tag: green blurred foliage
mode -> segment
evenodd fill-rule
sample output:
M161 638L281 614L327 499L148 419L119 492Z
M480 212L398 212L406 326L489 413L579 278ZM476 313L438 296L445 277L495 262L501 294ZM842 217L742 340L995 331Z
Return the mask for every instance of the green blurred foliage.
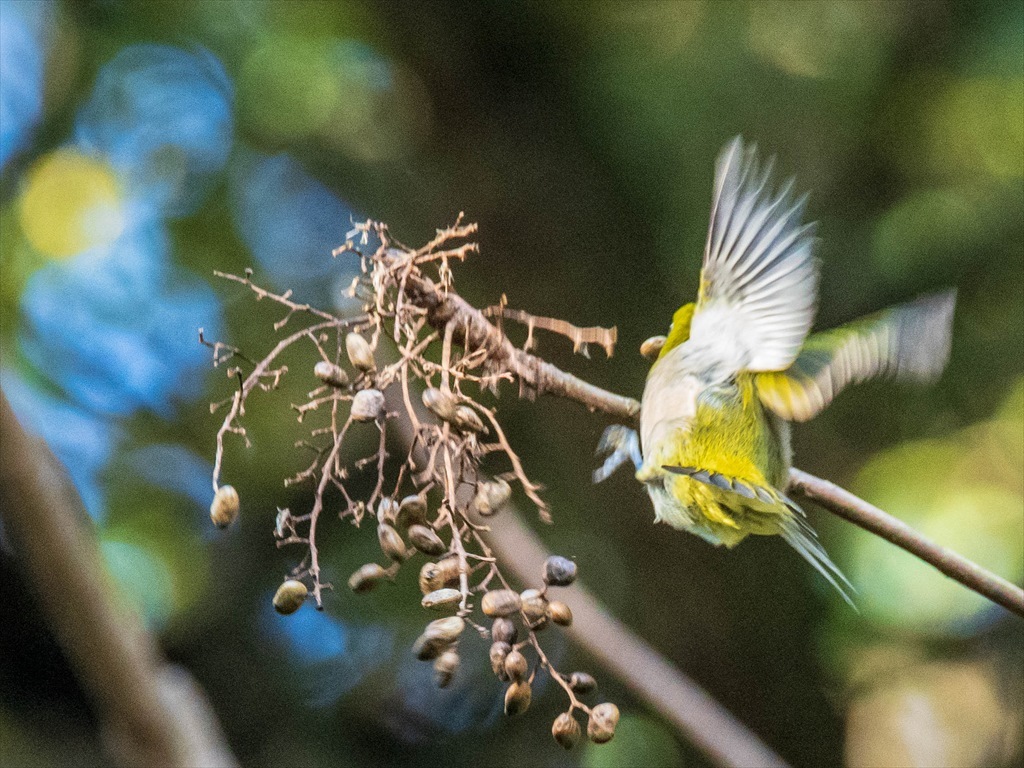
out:
M715 156L737 132L759 143L811 196L810 213L821 222L823 275L818 325L828 327L926 291L959 288L952 360L943 381L929 390L875 383L846 393L820 418L796 431L797 464L842 484L1012 580L1024 574L1024 5L1016 1L564 2L402 3L206 0L135 4L98 0L64 5L35 158L62 143L99 66L130 43L196 41L219 55L236 83L237 136L264 153L286 150L357 211L387 222L402 241L416 245L463 210L480 225L481 252L455 273L460 292L481 306L507 293L512 306L578 323L618 325L621 346L612 360L574 358L560 339L541 337L540 354L601 386L638 397L648 368L635 352L643 338L665 331L675 308L695 293ZM593 488L589 453L605 423L570 402L519 402L509 388L498 404L529 475L545 483L556 525L538 530L553 550L578 560L583 579L608 607L700 683L795 765L875 765L880 755L903 759L912 734L940 730L950 749L938 757L974 765L1012 765L1022 749L1009 715L1021 701L998 680L1024 681L1020 626L891 546L811 510L825 545L858 587L862 614L854 615L779 541L758 540L726 553L652 522L650 503L626 472ZM317 706L315 691L333 685L329 666L310 671L265 625L267 597L292 562L270 539L277 507L303 508L307 495L280 482L303 465L291 404L304 396L309 383L293 375L278 392L254 395L246 417L254 447L230 441L225 459L244 500L241 523L227 534L211 535L196 504L109 472L110 518L98 535L114 580L160 635L170 657L187 665L206 687L237 755L250 765L705 765L705 759L600 669L601 695L624 709L619 734L610 745L563 753L547 735L562 700L548 687L525 716L451 734L435 723L409 723L396 670L423 620L412 572L368 598L340 591L327 597L328 613L351 623L392 627L397 650L336 703ZM39 698L0 701L1 764L50 764L97 751L85 702L43 679ZM253 263L230 221L226 190L218 189L199 212L172 225L176 260L207 276L215 269L239 273ZM45 260L26 245L16 225L19 187L5 171L0 212L4 272L0 303L5 358L16 361L19 290ZM168 422L139 414L125 424L129 444L172 441L212 459L217 418L199 401ZM230 342L253 354L267 350L277 313L233 284L219 283ZM372 533L334 524L322 538L325 565L336 584L376 553ZM947 716L967 684L990 721ZM62 746L32 725L41 714L65 725L74 738ZM387 88L359 50L373 46L392 66ZM219 369L209 377L208 400L228 398L232 384ZM590 660L565 647L564 668L589 668ZM298 353L281 361L300 372L310 361ZM975 748L979 739L1003 740L998 751Z

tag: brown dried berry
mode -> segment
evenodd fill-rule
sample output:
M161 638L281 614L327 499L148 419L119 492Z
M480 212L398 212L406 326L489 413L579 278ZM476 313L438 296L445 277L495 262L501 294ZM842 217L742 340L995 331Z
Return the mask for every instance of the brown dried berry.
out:
M237 491L230 485L221 485L217 490L210 507L210 519L219 528L225 528L237 519L240 511L240 500Z
M511 488L505 479L498 478L491 481L482 481L478 483L474 501L474 507L481 516L488 516L496 513L506 504L511 495Z
M302 605L308 593L306 585L301 581L290 579L282 583L277 590L273 598L273 606L277 612L286 615L296 612Z
M520 610L521 606L521 597L511 590L505 589L486 591L481 601L481 609L486 616L493 617L506 617Z
M581 726L570 713L566 712L560 714L555 720L552 727L552 735L558 744L567 750L571 749L579 742L582 732Z
M386 523L379 524L377 530L379 543L382 551L387 557L399 563L407 557L407 549L400 535L392 526Z
M613 738L620 714L616 705L609 703L604 703L596 706L591 710L587 729L588 737L592 742L600 744L608 742Z
M515 681L524 679L528 671L529 667L526 657L519 650L513 650L505 657L504 664L504 670L508 679Z
M430 622L414 644L413 651L417 658L424 661L436 658L444 652L458 637L464 629L465 623L463 619L454 616Z
M412 495L404 497L399 506L397 517L397 524L401 527L407 528L412 525L417 524L422 525L426 523L427 506L426 501L422 496L416 495Z
M446 607L455 605L461 602L462 596L460 590L448 588L444 588L434 591L424 596L421 602L424 608L433 609L440 609Z
M526 712L531 702L532 695L532 691L528 682L524 681L512 682L506 692L504 712L508 716L514 716Z
M428 661L436 658L445 651L449 643L440 640L423 634L418 637L414 644L412 649L417 658L422 661Z
M589 693L596 689L597 683L593 676L585 672L573 672L570 677L569 683L571 688L575 693L585 694Z
M367 563L361 567L351 575L348 581L348 586L353 592L360 593L368 592L380 584L382 580L389 577L388 571L376 563Z
M440 688L445 688L450 685L458 668L460 659L457 652L449 649L434 661L435 681Z
M363 371L371 371L375 369L375 362L373 353L368 342L360 335L356 333L349 333L346 337L345 343L348 357L353 366Z
M496 642L505 642L511 644L515 644L518 638L518 631L513 621L507 618L496 618L492 624L491 635L492 640Z
M511 647L508 643L502 642L493 642L489 651L489 655L492 671L500 680L505 681L508 679L504 668L504 663L507 656L511 651Z
M558 556L549 556L545 562L543 577L544 583L553 586L563 587L571 585L576 580L577 574L577 568L576 563L566 558Z
M354 421L367 422L375 420L384 412L385 400L383 393L376 389L367 389L357 392L353 399L351 409L351 416Z
M435 620L430 622L425 629L425 633L431 636L448 642L452 642L459 637L464 630L466 625L463 618L456 616L453 616Z
M438 556L445 553L447 548L444 543L434 530L427 526L415 524L408 527L408 534L410 542L416 549L425 554L432 556Z
M573 620L573 615L568 605L561 601L551 601L548 606L548 615L553 622L561 626L567 627L571 625Z
M523 615L531 625L547 618L548 603L545 597L537 589L530 589L523 591L520 595Z
M347 373L338 365L325 361L319 361L314 368L314 375L323 382L335 388L345 388L349 383L349 379Z
M431 562L424 564L419 574L419 584L421 591L425 594L455 583L459 577L459 565L457 557L452 556L444 558L435 563Z
M444 421L454 421L456 414L457 398L450 392L431 387L423 391L422 400L425 406L429 410Z
M467 405L458 405L455 410L454 423L456 427L464 432L470 432L479 433L485 431L485 427L478 413L471 407Z

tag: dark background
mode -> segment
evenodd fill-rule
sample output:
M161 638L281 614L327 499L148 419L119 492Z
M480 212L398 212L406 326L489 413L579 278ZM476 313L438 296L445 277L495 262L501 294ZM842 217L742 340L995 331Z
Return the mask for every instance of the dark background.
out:
M538 2L422 3L182 1L49 3L3 0L1 194L3 388L21 415L72 469L114 579L164 644L204 684L239 759L250 765L704 765L703 758L609 675L593 670L625 715L615 742L564 754L547 735L562 694L542 687L529 714L506 722L482 646L466 657L458 686L439 694L407 649L424 621L412 573L374 596L328 595L326 614L273 615L268 597L293 560L270 539L275 508L309 503L280 484L304 459L290 448L300 434L287 405L309 389L301 379L250 405L251 450L230 442L225 475L244 497L241 525L215 533L205 517L217 419L206 406L231 392L195 339L196 326L257 356L270 348L275 312L211 273L253 267L263 282L332 309L355 266L328 256L356 218L385 220L399 239L417 246L462 211L480 226L481 253L456 269L457 288L478 307L498 302L582 324L616 325L621 339L613 359L573 357L565 340L541 335L540 354L600 386L638 398L648 369L637 348L695 294L716 154L736 133L756 142L811 195L808 214L819 221L823 273L817 327L829 327L935 289L959 289L952 358L942 381L927 390L876 382L847 392L821 417L794 430L797 466L846 486L1018 584L1024 573L1024 5L1019 2ZM899 551L818 511L810 513L831 555L859 589L855 614L780 540L753 540L730 553L653 522L649 501L625 471L595 488L591 453L607 421L570 402L517 400L510 386L500 400L502 420L531 477L544 483L556 524L536 527L553 550L576 558L584 580L609 609L697 681L794 765L1011 765L1021 758L1022 625ZM0 681L0 761L10 765L103 762L87 707L8 559L3 560ZM335 524L324 535L328 577L338 582L375 553L373 532ZM585 655L550 636L564 668L590 668Z

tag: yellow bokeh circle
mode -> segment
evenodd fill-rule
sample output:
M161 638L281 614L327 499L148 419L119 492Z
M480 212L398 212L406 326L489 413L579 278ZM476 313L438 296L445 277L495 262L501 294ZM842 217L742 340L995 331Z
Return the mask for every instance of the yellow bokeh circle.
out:
M19 206L19 217L22 230L30 245L38 251L54 258L65 258L90 248L105 245L116 239L124 229L124 218L118 181L114 172L106 162L70 149L59 149L41 158L29 171Z

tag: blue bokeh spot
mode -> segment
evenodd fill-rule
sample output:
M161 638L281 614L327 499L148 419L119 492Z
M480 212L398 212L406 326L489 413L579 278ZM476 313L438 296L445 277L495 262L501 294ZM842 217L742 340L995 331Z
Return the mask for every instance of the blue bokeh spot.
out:
M52 18L52 4L40 1L36 2L0 2L0 170L5 166L9 158L26 145L42 114L44 74L48 28Z
M145 407L165 417L173 414L172 399L189 399L200 393L202 377L197 372L207 364L205 349L197 343L195 332L201 325L215 333L220 323L218 302L211 288L201 280L181 276L169 264L167 234L159 223L129 231L107 248L82 253L67 264L50 264L31 275L21 300L26 323L20 338L26 357L81 405L107 414L126 415Z
M302 300L325 305L332 304L331 289L338 272L338 264L330 255L332 250L344 242L344 237L351 224L352 211L325 186L306 172L298 162L286 154L267 157L251 151L241 151L233 158L229 172L231 207L236 229L256 260L279 290L293 289ZM349 275L345 282L354 275L354 264Z
M144 200L165 216L177 217L195 211L229 157L233 139L233 88L220 62L210 52L200 49L193 53L171 46L144 44L128 46L100 70L93 92L76 119L75 138L82 148L105 155L122 175L129 197Z

